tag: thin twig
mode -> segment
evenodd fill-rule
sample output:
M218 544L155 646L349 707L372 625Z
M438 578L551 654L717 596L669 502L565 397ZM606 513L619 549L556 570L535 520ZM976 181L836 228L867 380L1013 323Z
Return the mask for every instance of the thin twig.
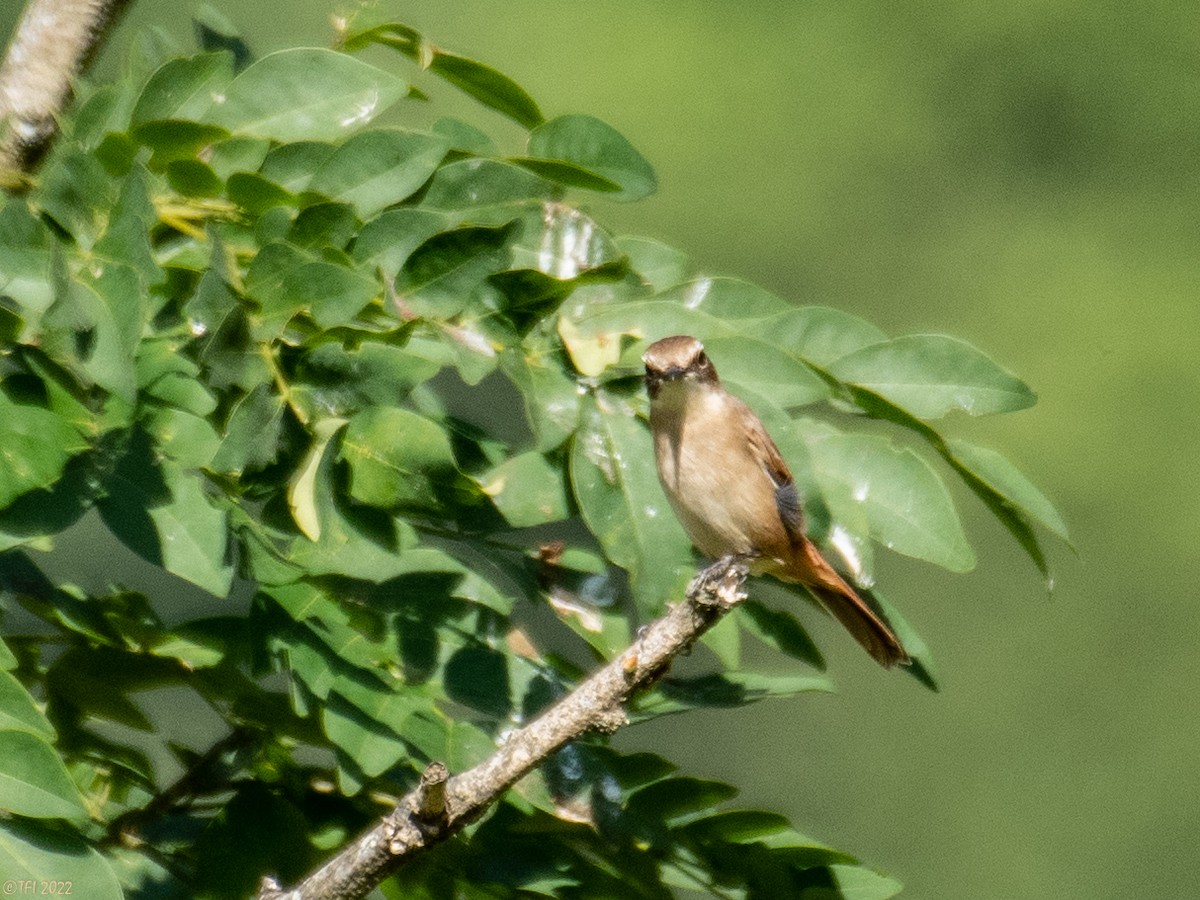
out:
M477 766L443 783L446 768L439 763L430 764L419 786L404 797L380 823L290 890L282 888L275 878L264 878L257 900L355 900L366 895L386 877L416 855L445 840L486 813L511 786L565 744L592 731L611 732L625 723L624 706L634 692L653 683L666 672L672 660L746 597L742 589L748 570L744 560L728 557L709 567L688 586L687 599L641 630L633 644L528 725L512 733L502 747Z

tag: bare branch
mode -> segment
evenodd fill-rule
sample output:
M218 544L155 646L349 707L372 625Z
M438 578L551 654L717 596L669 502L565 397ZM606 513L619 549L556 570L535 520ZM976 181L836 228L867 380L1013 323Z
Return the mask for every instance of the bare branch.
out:
M0 71L0 176L7 172L27 173L33 169L47 150L57 131L57 117L70 98L74 79L92 58L111 26L132 0L30 0L13 35Z
M424 823L444 824L448 820L447 785L449 778L449 771L442 762L433 762L426 769L421 778L415 811L416 816Z
M623 706L634 692L651 684L665 673L672 660L746 597L741 588L748 571L744 560L727 557L705 570L689 585L686 601L670 609L667 614L644 628L632 645L528 725L512 733L503 746L477 766L446 781L446 767L433 762L422 777L420 785L403 798L382 822L292 889L284 890L274 878L264 879L257 900L351 900L362 897L413 856L441 842L480 817L500 798L504 791L570 741L592 731L610 732L626 722Z

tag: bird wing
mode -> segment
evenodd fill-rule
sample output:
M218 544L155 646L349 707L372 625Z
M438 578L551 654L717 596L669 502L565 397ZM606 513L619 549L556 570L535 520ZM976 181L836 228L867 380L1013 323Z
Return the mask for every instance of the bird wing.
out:
M745 405L741 404L746 436L755 456L775 487L775 499L780 518L792 539L804 536L803 506L792 475L776 444L767 432L760 419Z

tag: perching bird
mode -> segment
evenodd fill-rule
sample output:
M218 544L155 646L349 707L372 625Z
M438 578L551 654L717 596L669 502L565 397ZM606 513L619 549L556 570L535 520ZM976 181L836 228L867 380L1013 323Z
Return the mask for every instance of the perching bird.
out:
M880 664L887 667L910 660L896 635L824 558L805 533L802 507L792 474L758 416L748 406L725 390L700 341L690 336L672 336L653 343L643 355L648 393L651 401L650 420L659 477L672 508L695 546L713 560L732 554L748 556L752 572L803 584Z

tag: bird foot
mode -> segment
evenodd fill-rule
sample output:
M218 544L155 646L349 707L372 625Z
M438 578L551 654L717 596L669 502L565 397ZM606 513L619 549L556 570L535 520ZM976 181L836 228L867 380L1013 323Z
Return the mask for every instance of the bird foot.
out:
M746 595L741 589L745 579L749 573L749 556L744 554L727 554L703 569L692 579L687 589L688 598L699 605L729 608L744 600Z

